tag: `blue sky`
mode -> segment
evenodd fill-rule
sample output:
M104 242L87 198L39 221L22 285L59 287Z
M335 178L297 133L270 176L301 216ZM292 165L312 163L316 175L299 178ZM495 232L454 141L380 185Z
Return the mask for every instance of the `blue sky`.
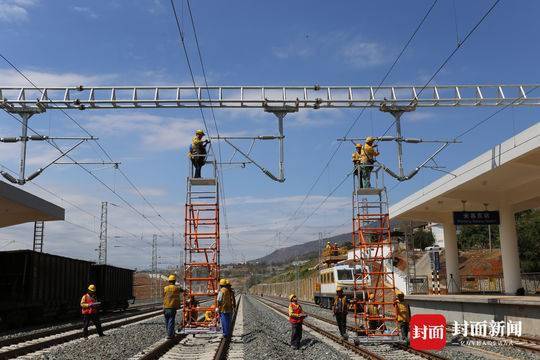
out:
M433 1L400 2L302 1L191 1L210 85L376 85ZM28 183L24 188L65 207L69 223L47 223L45 251L88 259L96 259L98 220L86 212L98 217L100 201L110 201L120 206L110 208L110 235L123 237L110 239L109 261L113 264L143 268L150 263L149 242L154 231L164 235L159 240L162 267L177 264L180 250L165 235L183 232L183 205L185 201L186 153L192 130L202 126L198 111L172 109L164 110L72 111L71 115L97 137L172 227L162 221L112 168L94 167L95 173L159 226L159 231L139 217L110 192L75 166L52 166L35 182L83 209L85 213ZM40 86L63 85L134 85L189 84L190 80L169 0L107 1L0 0L0 30L4 36L0 51ZM343 146L294 220L290 219L337 144L360 111L356 110L304 110L286 117L286 181L283 185L271 181L254 168L224 167L224 177L229 237L223 231L223 261L239 261L264 255L276 247L311 240L320 232L349 232L351 181L346 182L306 224L291 233L349 171L351 146ZM539 84L538 58L540 45L536 40L539 5L536 1L502 1L434 80L434 84ZM385 83L423 85L452 50L491 5L493 1L440 1ZM463 144L453 145L438 157L438 162L451 170L538 121L536 108L507 109L463 138ZM493 112L494 108L420 109L403 117L403 133L410 137L451 138ZM259 110L217 110L215 115L222 134L263 135L277 132L275 118ZM42 133L61 136L82 134L61 112L52 110L31 119L31 126ZM392 121L390 116L368 108L354 127L353 136L380 135ZM0 249L31 248L32 230L29 224L0 229ZM175 0L198 84L203 82L185 1ZM394 203L444 174L425 169L413 180L395 187L389 194ZM45 144L30 144L30 170L53 160L56 152ZM405 164L410 170L434 150L433 145L406 146ZM277 166L277 145L265 143L254 148L257 159L273 170ZM20 150L14 144L0 144L0 163L15 170ZM0 85L29 85L5 63L0 62ZM17 135L18 124L6 114L0 114L0 136ZM78 159L95 160L104 156L93 145L85 145L72 154ZM396 168L396 153L393 143L380 146L382 162ZM144 234L142 243L132 235ZM224 155L232 151L223 146Z

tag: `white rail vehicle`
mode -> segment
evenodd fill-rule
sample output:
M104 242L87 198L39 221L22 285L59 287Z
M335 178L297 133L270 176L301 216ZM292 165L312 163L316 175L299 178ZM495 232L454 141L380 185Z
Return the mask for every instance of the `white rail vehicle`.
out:
M336 288L341 287L347 299L353 299L354 281L353 272L354 268L353 265L345 264L337 264L333 266L319 270L318 284L317 282L314 293L314 302L324 308L331 308L334 299L336 295ZM361 273L361 266L356 264L356 271ZM370 283L369 275L367 274L366 283Z

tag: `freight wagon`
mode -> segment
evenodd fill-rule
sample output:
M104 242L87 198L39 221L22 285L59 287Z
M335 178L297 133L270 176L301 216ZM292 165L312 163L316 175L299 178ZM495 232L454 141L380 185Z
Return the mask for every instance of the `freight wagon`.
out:
M96 265L91 262L27 250L0 252L0 328L15 327L47 320L52 318L57 319L76 316L80 311L80 300L90 283L95 282L97 289L98 299L103 302L102 310L124 309L128 307L128 301L133 299L133 270L119 268L107 265Z

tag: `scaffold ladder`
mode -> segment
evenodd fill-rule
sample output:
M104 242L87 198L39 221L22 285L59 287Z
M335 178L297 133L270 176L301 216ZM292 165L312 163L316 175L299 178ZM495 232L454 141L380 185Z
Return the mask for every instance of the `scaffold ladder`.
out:
M214 173L208 178L195 178L191 176L187 178L187 184L185 212L185 231L184 236L185 240L184 265L184 287L182 327L182 332L187 333L214 332L220 331L218 319L214 321L204 321L204 315L206 311L213 311L211 305L199 306L204 301L208 301L209 297L214 299L213 305L217 304L217 297L219 289L218 283L220 276L220 233L219 210L219 186L214 161L207 161L205 169L211 167Z
M400 330L397 323L397 315L394 303L395 293L395 282L392 262L393 258L389 219L387 195L382 176L381 168L376 167L372 173L372 183L374 187L362 188L361 180L355 170L353 190L353 242L355 268L354 285L355 310L354 314L356 331L360 335L358 340L373 341L399 341Z

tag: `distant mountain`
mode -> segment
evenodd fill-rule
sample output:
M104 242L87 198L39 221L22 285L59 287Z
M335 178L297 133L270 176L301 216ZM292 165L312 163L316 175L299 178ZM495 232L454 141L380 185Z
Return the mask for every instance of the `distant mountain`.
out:
M278 249L267 255L258 259L248 261L251 263L262 263L279 265L280 264L289 263L297 258L300 260L311 258L317 255L321 246L325 247L326 241L330 241L332 243L337 243L339 246L352 241L352 233L347 233L328 238L323 240L322 245L318 239L313 241Z

